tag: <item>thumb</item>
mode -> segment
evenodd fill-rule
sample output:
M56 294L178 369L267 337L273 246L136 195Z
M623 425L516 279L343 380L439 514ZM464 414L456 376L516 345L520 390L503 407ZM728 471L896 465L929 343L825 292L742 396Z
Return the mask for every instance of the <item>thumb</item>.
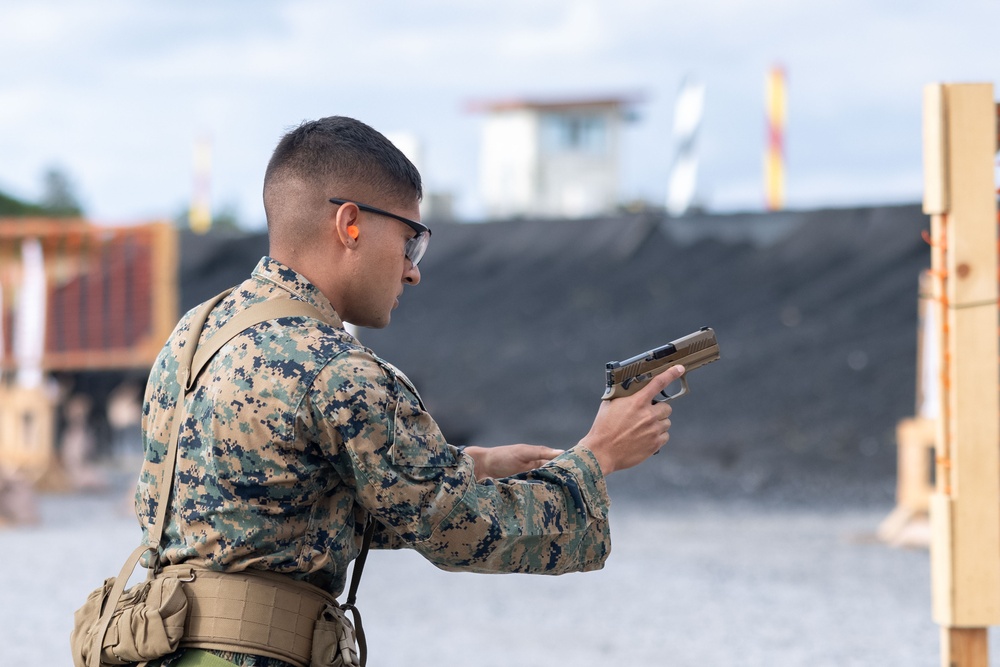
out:
M551 460L564 453L566 450L552 448L544 446L535 446L532 453L534 457L540 460Z
M676 365L669 368L665 371L654 377L642 391L651 400L675 381L681 378L685 372L685 368L681 365Z

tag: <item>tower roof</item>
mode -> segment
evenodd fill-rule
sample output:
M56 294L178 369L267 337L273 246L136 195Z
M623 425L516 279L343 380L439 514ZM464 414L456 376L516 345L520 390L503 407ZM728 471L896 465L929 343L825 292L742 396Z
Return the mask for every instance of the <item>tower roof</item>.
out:
M491 100L476 100L468 103L468 109L473 112L492 112L524 109L531 110L572 110L602 108L618 108L631 106L644 100L638 94L630 95L615 95L584 97L534 97L506 98Z

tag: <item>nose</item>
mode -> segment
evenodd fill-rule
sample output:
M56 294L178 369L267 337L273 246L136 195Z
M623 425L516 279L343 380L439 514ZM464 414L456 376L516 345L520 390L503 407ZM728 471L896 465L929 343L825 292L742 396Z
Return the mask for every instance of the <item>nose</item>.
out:
M409 285L416 285L420 283L421 276L419 268L407 260L408 267L403 276L403 281Z

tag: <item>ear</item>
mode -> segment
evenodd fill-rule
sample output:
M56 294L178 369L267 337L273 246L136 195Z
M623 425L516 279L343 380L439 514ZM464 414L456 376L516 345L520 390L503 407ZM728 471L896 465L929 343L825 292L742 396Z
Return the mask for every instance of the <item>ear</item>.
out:
M358 208L355 204L349 202L339 206L335 214L334 223L334 230L337 238L346 248L352 248L356 246L359 235L358 222L360 212Z

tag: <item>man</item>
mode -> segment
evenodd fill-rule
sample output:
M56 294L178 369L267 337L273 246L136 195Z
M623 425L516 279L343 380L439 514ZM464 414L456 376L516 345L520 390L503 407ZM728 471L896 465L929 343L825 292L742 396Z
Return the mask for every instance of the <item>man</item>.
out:
M309 583L337 596L345 591L347 566L359 553L367 519L374 519L374 547L413 548L442 569L487 572L563 573L601 568L610 548L605 475L640 463L667 443L671 408L651 399L684 372L680 367L664 372L635 396L602 402L590 432L569 451L525 444L460 450L447 443L405 374L369 351L343 329L343 321L364 327L385 327L405 288L420 283L419 263L431 234L419 220L420 176L411 163L382 135L352 118L332 117L303 124L282 137L267 167L263 192L270 249L248 279L213 308L201 335L202 343L236 314L257 303L290 297L315 307L316 318L286 317L255 324L239 333L210 360L187 395L161 557L163 565L183 564L224 573L267 571ZM147 388L143 426L146 460L137 491L137 511L148 536L161 488L155 467L164 460L178 388L178 356L193 315L184 317L154 365ZM237 651L188 649L165 659L162 664L276 665L282 662Z

